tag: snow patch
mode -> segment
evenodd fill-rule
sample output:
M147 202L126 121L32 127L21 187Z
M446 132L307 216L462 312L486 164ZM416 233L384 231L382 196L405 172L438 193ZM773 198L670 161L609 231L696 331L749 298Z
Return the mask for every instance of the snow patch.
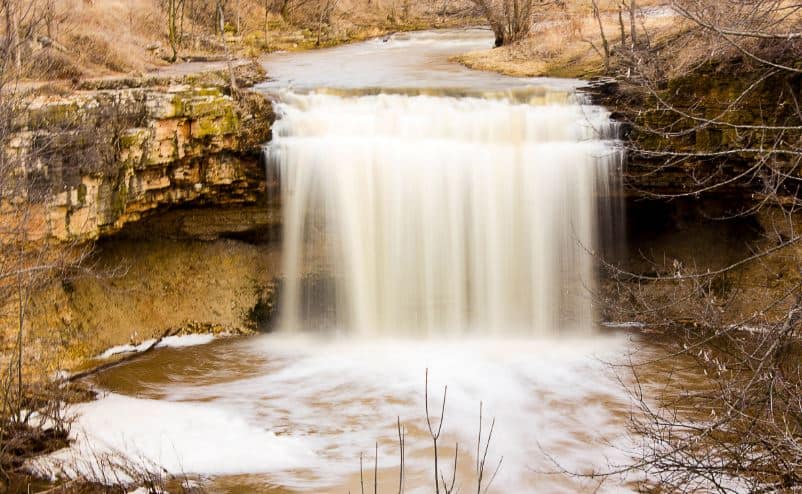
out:
M207 334L188 334L190 335L172 336L164 337L156 346L156 348L177 348L201 345L210 343L216 338L215 335ZM108 349L94 358L96 359L107 359L119 354L132 353L139 353L144 351L151 347L157 340L155 339L148 339L137 345L129 344L116 346Z

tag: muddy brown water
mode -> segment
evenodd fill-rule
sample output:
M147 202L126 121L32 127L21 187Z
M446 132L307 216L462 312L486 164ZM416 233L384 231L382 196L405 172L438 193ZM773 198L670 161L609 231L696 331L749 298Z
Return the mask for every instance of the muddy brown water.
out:
M452 471L455 447L459 443L456 483L464 490L476 489L476 442L482 401L484 438L495 417L494 435L488 454L488 471L504 460L490 492L595 492L601 482L555 473L562 468L583 474L629 463L636 450L626 435L632 405L625 384L630 382L629 370L612 365L658 357L662 351L630 331L617 330L586 339L510 341L428 341L313 339L273 335L220 340L202 346L160 349L98 375L93 383L105 393L98 401L78 406L78 442L69 453L61 452L59 459L69 464L102 450L123 453L145 465L157 463L180 477L200 483L208 492L323 493L361 492L360 457L367 491L373 490L374 449L378 443L378 492L398 492L400 457L396 424L399 419L405 431L404 492L432 492L432 446L425 418L424 377L429 370L430 414L436 427L444 385L448 385L444 430L438 446L441 466L448 475ZM601 485L600 492L621 492L635 489L636 475L607 478ZM641 369L643 383L658 382L676 362L666 361Z

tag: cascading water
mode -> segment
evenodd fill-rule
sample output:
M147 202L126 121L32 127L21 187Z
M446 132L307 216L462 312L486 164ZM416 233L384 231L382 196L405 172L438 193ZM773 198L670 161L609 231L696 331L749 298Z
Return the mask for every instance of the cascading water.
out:
M365 335L444 335L470 333L482 335L549 335L565 330L588 331L594 326L592 295L596 277L594 255L608 227L620 183L620 153L610 141L615 132L607 112L568 93L540 89L521 94L458 97L402 94L352 95L283 93L277 108L280 115L268 153L268 163L280 172L284 218L285 285L283 292L283 327L291 331L322 324Z

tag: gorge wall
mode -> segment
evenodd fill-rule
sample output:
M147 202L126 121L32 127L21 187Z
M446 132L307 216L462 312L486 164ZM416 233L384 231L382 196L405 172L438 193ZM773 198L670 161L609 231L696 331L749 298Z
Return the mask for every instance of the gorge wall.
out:
M640 298L655 307L666 307L661 316L700 325L759 324L784 316L790 300L788 291L800 281L798 268L802 253L796 244L764 256L759 253L776 249L798 234L799 214L785 215L779 206L792 204L797 193L794 188L801 174L794 160L775 155L766 166L760 166L761 153L748 150L771 149L772 145L786 146L800 137L795 102L799 96L799 77L775 76L749 72L737 60L705 65L660 87L647 88L637 84L611 84L596 91L595 99L615 111L614 117L622 122L624 140L629 147L626 177L628 229L628 254L620 264L627 270L647 278L662 277L665 281L629 278L627 296L618 291L610 306L627 306L632 299ZM756 255L760 257L719 274L699 280L671 281L676 275L715 272ZM767 130L765 126L788 127L779 132ZM771 301L780 302L767 308Z
M226 85L188 81L163 81L164 85L91 90L78 91L67 96L38 96L19 114L19 125L10 142L9 154L22 157L26 165L30 201L38 203L44 216L40 230L30 233L35 239L48 237L61 241L87 241L117 233L127 224L146 218L155 212L178 207L237 207L264 202L267 184L261 161L260 145L268 140L273 117L271 104L263 95L241 90L234 98ZM241 219L252 226L270 219L257 215ZM246 228L234 223L233 228Z
M58 274L38 288L30 301L28 324L31 335L45 348L61 348L59 359L67 368L111 346L157 337L167 332L239 332L253 330L270 310L279 257L273 243L280 220L280 206L265 173L260 146L269 139L273 115L272 104L264 95L247 90L231 91L229 73L209 73L190 77L92 81L66 94L40 94L29 99L16 117L16 127L5 151L25 163L25 187L19 187L19 196L3 202L1 212L11 219L25 203L26 242L54 245L53 249L92 250L84 265L91 268L78 273ZM253 64L236 66L234 75L240 88L265 79L262 68ZM3 310L3 347L13 346L14 310Z

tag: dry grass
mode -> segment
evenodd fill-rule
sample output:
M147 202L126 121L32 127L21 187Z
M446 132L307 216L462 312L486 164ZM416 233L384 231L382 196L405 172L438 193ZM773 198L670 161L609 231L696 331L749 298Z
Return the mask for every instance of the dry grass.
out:
M799 67L798 62L802 57L802 41L798 39L761 39L745 37L733 38L739 49L722 36L695 25L690 19L684 22L688 28L666 43L657 46L651 65L663 72L652 77L655 81L661 76L668 79L684 76L707 64L730 72L730 76L756 71L765 70L765 65L743 53L750 53L758 58L793 67ZM705 12L709 23L723 27L733 27L737 30L752 30L769 33L799 32L802 28L802 14L799 8L799 2L763 3L762 15L751 15L715 2L709 3L717 9ZM745 10L761 3L741 3L740 8Z
M97 35L89 34L75 34L70 37L69 44L73 46L79 46L82 48L78 55L78 60L82 62L86 66L94 66L109 70L113 72L126 72L131 68L128 63L127 59L105 39Z
M454 59L471 68L499 72L509 75L532 77L542 76L565 77L588 77L602 74L604 70L602 40L597 21L590 8L591 2L587 0L570 2L565 9L555 9L544 13L540 22L528 39L516 44L496 49L469 53ZM645 30L653 40L675 35L683 28L674 16L641 14L636 18L640 37ZM619 21L617 3L610 1L600 1L604 33L613 51L621 44L621 25ZM639 1L640 7L654 9L665 5L663 0ZM625 35L629 41L629 25L628 12L623 11Z
M58 51L50 50L43 50L31 56L25 68L27 76L32 79L57 79L62 80L80 78L85 74L83 70L74 59L65 54Z
M264 0L249 0L229 1L226 13L226 43L214 31L214 8L203 8L210 0L187 0L183 25L184 37L179 46L179 58L220 57L225 53L225 44L236 57L255 57L269 51L282 50L295 50L334 45L381 35L395 31L470 24L476 23L478 19L465 16L465 0L447 0L445 12L442 0L410 0L405 10L403 0L374 0L369 3L362 0L339 0L328 22L320 23L313 12L296 13L285 19L271 12L266 12ZM26 60L33 60L25 74L26 78L34 80L70 79L146 72L168 65L169 49L166 14L161 10L159 0L54 0L53 21L46 33L44 25L35 36L46 35L55 41L55 46L44 47L32 42L26 49ZM48 70L46 61L53 61L52 70Z
M160 17L155 0L98 0L90 5L81 0L58 0L56 6L60 21L53 33L53 38L67 49L67 53L82 67L87 75L102 75L132 71L142 71L164 64L159 58L147 50L148 46L160 41L162 37Z

